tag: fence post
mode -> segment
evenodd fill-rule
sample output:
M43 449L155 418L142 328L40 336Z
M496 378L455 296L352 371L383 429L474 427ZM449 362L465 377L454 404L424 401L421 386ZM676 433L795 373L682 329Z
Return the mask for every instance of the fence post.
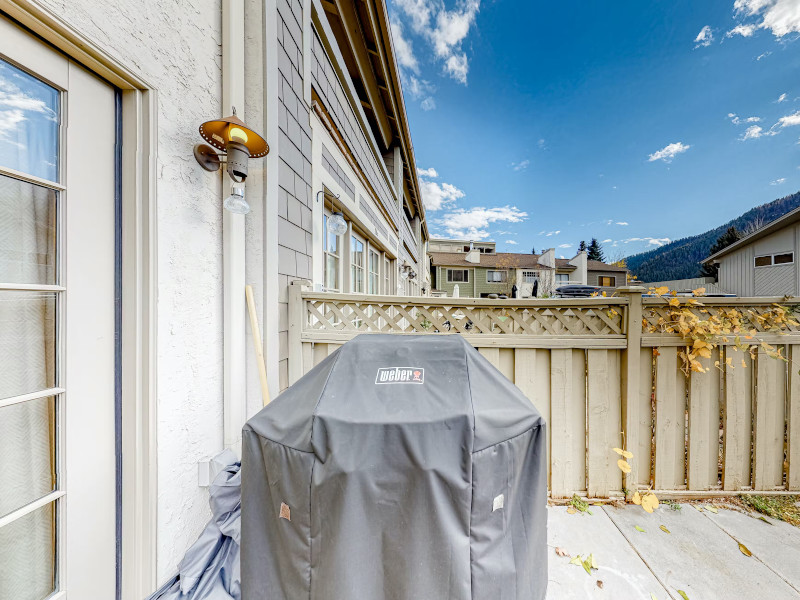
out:
M311 282L307 280L296 280L291 282L288 288L288 379L289 386L295 383L304 373L303 357L301 335L306 316L305 306L302 297L302 291L309 288Z
M646 290L641 286L627 286L616 289L618 293L627 298L627 317L625 325L626 341L626 349L622 355L621 367L622 415L622 429L625 434L624 442L625 448L635 452L640 446L639 434L640 408L639 398L641 357L642 319L642 295ZM624 476L623 488L629 498L636 490L639 479L638 469L639 457L633 457L637 460L630 460L631 472Z

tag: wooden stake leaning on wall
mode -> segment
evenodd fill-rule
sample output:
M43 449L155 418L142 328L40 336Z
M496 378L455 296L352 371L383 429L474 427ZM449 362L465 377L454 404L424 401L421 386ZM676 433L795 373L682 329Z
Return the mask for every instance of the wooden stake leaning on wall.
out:
M270 401L270 396L268 386L264 355L259 326L254 299L252 285L246 285L245 290L246 298L250 320L253 340L256 356L262 393L263 405L266 406Z

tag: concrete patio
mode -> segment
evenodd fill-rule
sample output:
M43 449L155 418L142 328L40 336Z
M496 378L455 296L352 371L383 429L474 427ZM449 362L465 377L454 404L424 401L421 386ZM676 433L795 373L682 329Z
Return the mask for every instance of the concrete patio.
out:
M623 600L683 600L678 590L683 590L690 600L772 599L800 599L800 529L765 516L769 523L735 510L718 507L718 512L698 511L693 505L683 504L680 511L662 505L651 515L638 506L590 506L592 514L568 514L563 506L548 508L549 600L604 598ZM593 554L598 567L589 576L582 566L570 564L570 557L559 557L555 551L557 547L573 556ZM752 552L751 558L740 552L739 542Z

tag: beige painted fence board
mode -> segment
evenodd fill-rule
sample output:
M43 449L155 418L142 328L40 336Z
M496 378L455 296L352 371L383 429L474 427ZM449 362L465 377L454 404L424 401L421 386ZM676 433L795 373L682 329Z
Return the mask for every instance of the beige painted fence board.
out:
M749 487L751 479L751 439L752 395L753 387L752 383L753 365L749 354L734 347L728 347L724 349L726 361L729 357L732 366L724 365L725 379L723 405L723 443L724 450L723 489L727 491L736 491L744 487Z
M314 366L320 363L328 354L328 344L317 343L313 345L313 356Z
M706 490L718 485L719 445L719 420L720 370L714 365L720 362L718 348L711 351L711 357L698 359L707 371L706 373L692 372L690 377L689 398L688 470L687 477L689 490Z
M633 452L635 456L629 461L637 461L637 482L639 486L651 487L650 474L651 470L652 432L653 423L652 406L653 382L653 350L649 348L642 348L640 359L640 379L638 400L639 404L638 434L636 447L634 448L627 444L629 450Z
M787 451L788 463L788 472L787 479L788 489L794 491L800 490L800 374L798 370L800 366L800 345L791 345L790 350L789 376L788 423L788 447Z
M663 347L658 349L659 353L656 359L656 408L655 489L680 489L685 487L685 405L686 379L679 367L678 349L674 347Z
M621 403L619 351L595 350L587 350L587 442L588 446L587 485L587 494L592 497L608 497L611 491L621 490L622 478L616 462L620 457L611 449L621 445Z
M756 387L754 447L754 487L758 490L767 490L782 486L783 472L785 408L785 363L780 360L768 357L763 349L759 348L757 358L757 380Z
M515 368L514 364L515 358L515 350L512 348L499 348L498 368L513 384L515 375Z
M541 349L531 349L521 348L515 350L514 365L514 382L525 395L529 398L545 420L547 436L547 465L550 466L550 442L551 438L550 399L550 351ZM548 469L548 485L549 483L549 467Z
M500 365L499 348L493 347L479 347L478 350L482 356L484 356L494 367L499 369Z
M585 491L585 363L584 351L556 349L551 351L551 480L551 492L553 497L567 497L577 491Z

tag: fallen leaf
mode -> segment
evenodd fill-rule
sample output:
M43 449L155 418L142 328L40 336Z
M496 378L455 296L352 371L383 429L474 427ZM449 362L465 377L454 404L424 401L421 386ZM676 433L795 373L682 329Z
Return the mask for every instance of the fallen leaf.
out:
M666 533L670 534L671 533L668 529L667 527L662 524L661 526L660 524L660 529Z
M577 512L575 508L573 506L569 506L571 507L568 507L566 512L569 514L574 514Z
M640 493L637 490L632 497L632 502L637 505L641 505L642 502Z
M677 590L678 592L684 600L689 600L689 598L685 591L681 590Z
M642 507L646 512L651 513L659 506L659 501L655 494L649 493L642 498Z
M752 556L752 554L750 550L744 545L742 543L738 543L739 548L743 555L748 556L748 557Z
M590 558L588 558L582 562L582 565L587 574L591 575L591 565Z
M578 555L570 560L569 564L578 565L582 565L582 561L580 557L580 555Z
M759 516L758 519L759 519L766 523L770 525L775 525L772 523L763 516Z
M651 592L650 595L651 596L651 600L658 600L654 593Z
M632 468L630 464L625 460L623 459L619 459L617 463L619 468L623 471L622 472L627 474L631 472Z
M705 506L705 509L717 515L718 511L717 507L710 505L709 506Z
M570 556L567 552L560 547L555 547L555 552L558 556L562 557L566 557Z
M591 567L594 569L598 569L598 566L593 554L590 554L589 559L590 557Z
M618 448L613 448L613 451L627 459L629 459L633 457L634 456L632 452Z
M637 525L636 527L635 525L635 529L640 532L645 532L645 529Z
M696 510L700 512L703 512L703 510L702 506L698 505L694 504L696 505L693 505Z
M601 580L597 580L596 583L597 587L601 589L603 588L603 581Z

